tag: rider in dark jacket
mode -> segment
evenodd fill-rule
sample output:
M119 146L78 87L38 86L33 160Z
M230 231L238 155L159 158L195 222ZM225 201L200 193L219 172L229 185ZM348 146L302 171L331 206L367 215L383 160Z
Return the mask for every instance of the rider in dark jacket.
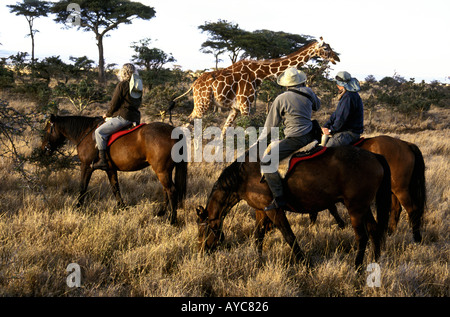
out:
M332 136L324 145L329 147L349 144L359 139L364 127L363 104L360 96L358 93L360 86L356 78L352 78L350 74L344 71L345 72L339 72L334 81L335 81L341 93L340 92L339 102L335 111L324 125L322 129L325 136Z
M107 143L110 135L133 123L139 124L140 120L140 113L138 109L142 102L142 81L135 72L136 70L133 64L126 63L122 68L119 75L121 81L117 84L108 112L103 116L106 121L95 130L95 137L99 153L99 161L93 165L93 169L107 169L108 166L106 156Z

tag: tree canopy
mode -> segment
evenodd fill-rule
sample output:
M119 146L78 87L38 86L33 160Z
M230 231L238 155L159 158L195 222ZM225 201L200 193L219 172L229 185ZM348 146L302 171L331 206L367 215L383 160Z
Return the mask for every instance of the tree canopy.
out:
M21 15L25 17L28 23L30 32L28 35L31 37L32 45L32 54L31 52L32 64L35 60L35 35L38 30L34 29L34 19L41 17L46 17L50 10L50 3L46 1L32 0L23 0L22 4L18 2L14 5L7 5L10 9L10 13L14 13L18 16Z
M303 46L306 43L313 39L313 36L287 33L282 31L277 32L268 30L258 30L251 32L241 29L239 25L225 20L219 20L216 22L207 22L197 28L208 33L208 39L202 43L201 51L207 54L213 54L216 61L216 69L221 55L228 53L232 64L243 58L266 59L277 58L289 54Z
M96 39L99 52L99 79L102 83L105 79L105 68L103 42L103 38L108 32L117 29L122 24L131 24L133 20L138 19L149 20L155 16L155 12L154 8L142 4L142 3L124 0L98 0L94 1L80 0L76 3L78 3L80 7L79 17L80 21L78 28L84 31L94 32ZM55 21L64 24L69 27L72 23L67 19L73 15L73 11L67 10L68 5L72 3L72 0L63 0L54 4L52 10L56 16Z

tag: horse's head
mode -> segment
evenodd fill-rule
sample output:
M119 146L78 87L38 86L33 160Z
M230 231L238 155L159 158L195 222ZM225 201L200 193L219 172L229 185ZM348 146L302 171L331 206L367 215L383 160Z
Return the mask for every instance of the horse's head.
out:
M240 201L238 190L241 183L240 168L242 164L236 161L224 169L214 185L209 197L205 209L201 206L197 207L198 223L198 235L199 245L201 250L210 250L215 248L218 244L224 240L222 229L223 220L230 209Z
M208 211L204 207L200 206L197 208L197 212L198 220L197 218L198 230L198 236L199 250L201 251L205 250L210 251L214 250L218 245L220 243L224 240L224 236L222 231L221 220L215 220L211 221L208 217Z
M50 155L57 149L62 145L63 145L66 138L61 132L56 123L57 117L52 114L49 120L47 120L43 133L42 139L41 150L44 154Z
M317 43L315 48L314 55L315 55L326 60L328 60L332 63L335 64L340 61L339 57L338 56L332 49L329 44L328 44L324 42L322 36L319 41Z

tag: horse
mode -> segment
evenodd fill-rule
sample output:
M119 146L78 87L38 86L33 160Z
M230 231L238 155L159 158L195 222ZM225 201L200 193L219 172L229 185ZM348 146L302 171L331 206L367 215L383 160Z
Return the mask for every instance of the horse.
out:
M349 212L357 243L356 268L360 270L369 236L374 246L375 260L379 257L389 218L390 210L391 183L390 169L384 157L355 147L348 146L327 149L323 154L295 165L283 180L289 211L300 213L318 212L332 207L338 202L343 202ZM279 209L264 211L265 207L272 201L273 196L266 182L261 182L260 162L250 162L247 154L244 162L235 161L225 168L212 188L205 207L201 206L197 207L198 241L200 250L212 251L224 239L222 225L227 212L241 200L245 200L249 206L255 209L256 213L255 239L259 254L262 254L262 243L266 232L272 224L280 230L285 240L290 246L296 259L300 262L304 257L288 221L284 210ZM377 222L373 217L370 204L375 200L377 209Z
M398 224L401 211L403 206L407 212L413 235L414 242L422 242L422 237L420 231L424 212L426 205L426 193L425 164L423 156L417 145L395 138L385 135L368 138L363 138L358 142L357 146L370 152L382 155L386 158L391 170L392 205L391 210L391 217L389 222L388 233L391 234L396 230ZM330 212L341 227L343 221L339 217L337 211L334 207ZM316 129L315 138L320 142L321 135L322 131ZM311 213L310 218L313 223L316 221L317 213Z
M121 196L117 171L138 171L150 165L164 189L165 206L160 211L158 215L164 215L168 205L170 212L170 223L175 224L177 217L177 209L184 199L186 194L187 172L187 162L183 161L176 163L172 160L171 151L174 144L180 140L170 138L174 127L168 124L160 122L153 122L144 125L133 131L119 138L108 147L109 167L106 171L111 187L116 198L118 207L126 206ZM95 129L103 122L103 118L99 117L73 116L59 116L51 115L45 126L42 141L41 150L49 156L69 139L75 145L81 165L81 184L76 207L82 206L91 176L94 170L92 164L98 155L93 134ZM174 182L172 175L175 168Z

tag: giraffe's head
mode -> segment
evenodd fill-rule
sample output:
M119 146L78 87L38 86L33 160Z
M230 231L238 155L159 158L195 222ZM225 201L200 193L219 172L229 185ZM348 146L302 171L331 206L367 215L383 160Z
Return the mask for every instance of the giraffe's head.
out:
M330 45L324 42L322 37L320 37L320 39L316 44L314 47L314 55L324 59L328 60L332 63L335 64L340 61L340 60L337 54L331 49Z

